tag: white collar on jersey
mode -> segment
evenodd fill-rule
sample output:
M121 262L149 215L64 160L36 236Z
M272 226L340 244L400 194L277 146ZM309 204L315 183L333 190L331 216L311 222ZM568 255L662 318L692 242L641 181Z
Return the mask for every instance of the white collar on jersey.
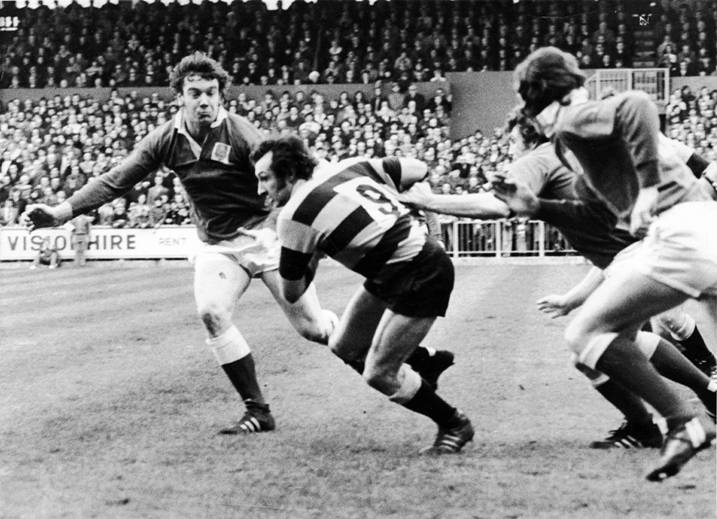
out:
M188 132L183 122L183 108L177 111L174 117L174 129L187 138L191 149L196 158L199 158L201 154L201 146ZM227 113L228 113L224 107L219 107L219 108L216 120L210 125L211 128L215 128L222 124L225 119L227 119Z
M564 106L568 106L581 104L587 102L589 98L589 93L586 88L580 87L573 90L561 99L554 101L535 116L535 120L540 127L543 133L548 137L552 137L560 109Z

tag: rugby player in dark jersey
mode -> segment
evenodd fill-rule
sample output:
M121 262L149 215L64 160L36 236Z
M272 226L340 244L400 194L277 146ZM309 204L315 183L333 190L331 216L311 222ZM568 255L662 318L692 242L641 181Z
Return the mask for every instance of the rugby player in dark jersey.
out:
M459 452L474 434L470 419L437 395L434 388L405 362L427 334L437 317L445 315L454 282L453 265L445 252L406 207L397 201L395 193L426 177L427 165L414 159L351 159L317 168L318 163L299 138L290 136L263 142L252 155L260 188L284 207L278 216L277 230L281 244L280 270L282 295L289 301L299 300L312 282L319 256L328 255L367 279L350 301L329 342L332 352L360 373L369 385L410 410L427 416L439 426L434 444L423 451L438 454Z
M268 236L274 233L270 207L264 196L258 194L256 180L249 157L250 149L262 139L261 134L248 120L226 111L221 104L230 78L217 62L198 52L183 58L171 73L170 82L181 108L173 119L148 134L121 163L85 186L60 205L53 207L38 205L28 207L24 217L30 228L59 225L76 215L85 213L128 192L133 186L165 165L178 176L191 204L195 223L202 246L194 258L194 292L198 314L206 328L208 345L245 404L247 412L236 424L221 431L226 434L268 431L274 429L275 423L257 380L253 356L246 340L232 321L237 302L255 276L261 278L297 331L307 339L326 344L337 317L330 312L322 310L313 286L302 299L289 304L280 296L277 270L278 248L245 234L247 229L262 229Z
M575 249L595 265L598 273L607 267L617 254L638 240L629 233L616 227L617 219L602 201L594 195L581 176L565 165L556 154L553 147L518 110L509 115L507 127L510 140L510 150L514 160L505 175L513 184L520 185L519 194L529 193L533 198L519 197L514 191L507 206L497 201L491 193L486 193L457 196L432 194L424 185L418 185L398 197L405 202L428 210L470 217L488 218L506 216L511 209L520 215L541 219L557 227ZM662 443L662 436L650 413L639 397L602 373L584 366L574 357L576 367L589 378L596 390L624 414L626 423L610 433L608 437L590 444L594 448L626 447L659 447ZM715 400L714 394L708 390L710 381L682 359L671 344L654 336L644 336L643 350L656 366L667 376L699 392L710 410L714 412ZM682 310L667 312L659 322L666 322L671 333L689 329L689 333L680 337L692 362L701 366L709 373L714 364L714 357L707 348L692 318ZM699 173L707 166L706 162L688 154L686 158ZM591 272L582 286L595 281L599 276ZM545 311L548 300L540 300L539 307ZM539 200L532 192L541 194ZM504 176L496 175L496 180Z
M531 53L515 70L515 87L525 104L523 112L535 122L540 132L552 139L559 157L563 150L570 150L579 163L587 183L632 235L645 237L628 253L620 253L610 265L610 274L587 299L566 329L565 338L582 364L605 373L644 399L665 418L668 430L659 461L647 475L649 481L659 481L676 474L697 452L710 446L715 437L715 424L692 407L688 399L667 384L636 345L640 326L649 318L676 306L691 298L704 301L717 297L717 242L714 238L714 223L717 219L717 202L708 195L684 162L672 151L659 146L659 121L655 105L645 92L629 91L604 100L590 101L584 85L585 79L575 57L554 47L546 47ZM708 326L717 327L717 313L710 307Z

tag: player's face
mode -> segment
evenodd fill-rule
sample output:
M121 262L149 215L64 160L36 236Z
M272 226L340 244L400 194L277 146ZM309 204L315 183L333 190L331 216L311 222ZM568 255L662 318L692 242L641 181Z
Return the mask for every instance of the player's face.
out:
M221 97L218 80L214 79L209 80L196 75L189 75L184 80L182 94L178 96L183 107L185 120L189 125L208 125L216 120L221 102Z
M509 137L509 153L515 161L528 151L528 149L525 144L525 142L517 126L510 131Z
M255 172L258 182L258 194L265 194L275 202L280 207L286 204L290 198L292 185L291 183L277 177L275 173L271 168L273 153L269 152L260 158L255 164Z

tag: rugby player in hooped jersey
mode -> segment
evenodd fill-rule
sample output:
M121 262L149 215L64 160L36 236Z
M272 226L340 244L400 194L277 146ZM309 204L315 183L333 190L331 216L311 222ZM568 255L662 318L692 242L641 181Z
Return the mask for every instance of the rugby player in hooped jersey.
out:
M218 63L202 53L197 52L182 59L172 72L170 82L181 106L175 117L146 136L125 160L108 172L89 183L59 206L30 205L23 217L29 229L60 225L76 215L85 213L127 192L137 183L164 165L176 173L190 199L199 236L203 243L194 260L194 292L198 313L206 328L208 345L245 404L247 412L236 424L221 431L226 434L260 432L275 429L275 423L257 380L253 356L247 342L232 321L237 302L254 277L260 277L297 331L307 339L326 344L337 319L333 313L321 309L314 287L309 287L302 297L288 303L280 294L278 272L278 243L275 238L274 223L265 197L257 193L257 183L249 157L250 150L263 137L249 121L225 110L221 105L230 77ZM248 230L261 230L265 236L274 236L273 240L257 240Z
M427 416L439 426L434 444L423 451L438 454L459 452L475 435L470 420L436 394L435 389L405 362L429 331L437 317L445 315L454 282L453 266L447 255L404 205L396 200L395 193L426 177L427 165L414 159L350 159L320 168L302 140L289 136L262 142L252 155L260 189L284 206L278 217L277 230L281 244L279 270L282 294L289 301L299 300L311 284L319 257L326 254L366 278L349 303L329 342L332 352L361 374L369 385L410 410Z
M603 372L644 399L666 418L668 431L660 460L647 475L648 480L660 481L675 474L700 450L708 447L715 438L715 424L697 413L688 400L665 383L635 344L636 331L644 321L691 298L717 296L717 243L713 225L717 218L717 203L708 197L685 164L674 156L659 157L659 124L656 108L645 92L630 91L602 101L590 101L583 86L585 78L573 56L554 47L546 47L533 52L517 67L514 74L516 90L525 103L524 113L535 121L541 133L552 138L558 154L568 148L579 162L586 180L598 196L620 220L625 221L633 234L647 232L636 253L624 259L586 300L566 330L565 339L584 365Z

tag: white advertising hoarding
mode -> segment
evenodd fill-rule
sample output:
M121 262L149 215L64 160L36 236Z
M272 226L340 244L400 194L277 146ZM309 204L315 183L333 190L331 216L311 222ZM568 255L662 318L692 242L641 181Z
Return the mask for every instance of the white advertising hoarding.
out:
M200 243L194 226L166 226L150 229L117 229L93 226L91 232L86 257L90 259L178 259L191 257ZM35 258L45 237L49 237L52 243L63 259L70 259L74 257L70 230L66 228L42 229L30 233L22 227L0 227L0 261L31 260Z

